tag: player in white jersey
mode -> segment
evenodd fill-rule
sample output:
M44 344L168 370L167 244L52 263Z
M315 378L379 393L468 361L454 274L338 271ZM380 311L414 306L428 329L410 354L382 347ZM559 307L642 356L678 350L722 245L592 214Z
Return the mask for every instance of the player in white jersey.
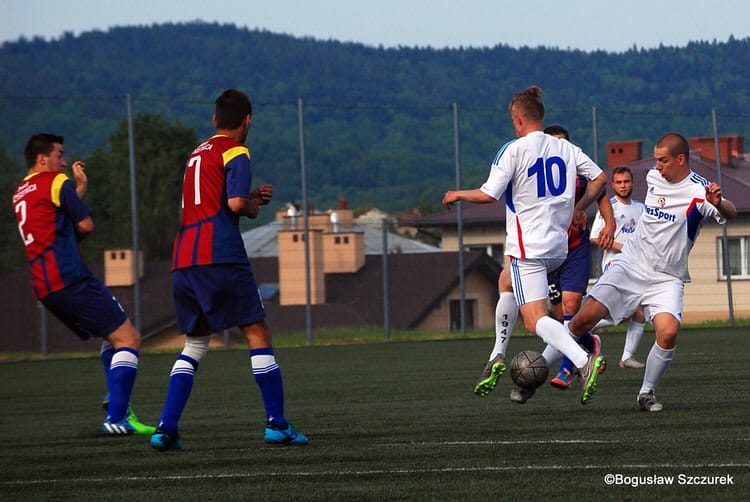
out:
M644 208L644 204L631 198L633 186L633 178L632 171L626 166L618 166L613 169L611 177L611 184L615 194L610 201L614 211L616 227L614 244L608 249L603 249L602 266L603 272L612 260L620 253L625 242L634 231ZM628 322L623 351L619 364L619 368L630 368L639 369L645 367L644 363L636 360L634 356L643 333L645 322L642 311L639 307ZM591 242L599 246L599 233L604 224L604 220L598 212L592 225ZM602 327L611 324L603 319L595 327Z
M638 406L644 411L662 411L663 405L655 398L655 391L673 358L681 319L684 283L690 280L688 272L688 256L704 220L711 217L721 224L737 215L734 203L722 197L721 186L697 175L689 168L689 146L685 138L676 133L668 133L658 140L654 148L655 166L647 175L647 191L644 211L631 237L590 291L587 300L568 326L573 334L583 334L605 317L615 323L631 316L640 304L647 320L653 323L655 331L655 342L648 355L642 384L637 397Z
M509 258L514 295L527 330L537 335L571 359L580 372L582 383L581 402L585 404L595 392L598 373L604 370L606 363L602 356L589 354L579 346L562 324L548 315L546 304L548 291L547 274L557 268L567 256L567 229L571 222L574 208L584 209L597 198L606 184L606 177L599 167L576 146L567 141L544 134L542 130L544 111L541 89L532 86L514 96L509 105L509 114L518 138L505 144L498 152L491 166L488 178L480 188L445 192L442 204L449 208L457 201L480 203L497 202L504 194L506 203L506 254ZM574 204L575 180L577 173L591 180L579 204Z

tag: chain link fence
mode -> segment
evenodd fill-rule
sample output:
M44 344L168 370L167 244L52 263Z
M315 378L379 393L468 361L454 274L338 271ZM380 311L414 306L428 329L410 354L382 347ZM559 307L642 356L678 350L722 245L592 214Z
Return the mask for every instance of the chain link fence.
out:
M262 219L242 222L243 231L271 224L293 204L307 203L311 212L339 208L343 202L357 214L373 206L394 213L418 207L423 211L439 211L442 194L460 181L463 188L479 186L485 180L491 160L500 146L514 136L504 106L462 107L460 102L411 107L358 103L324 103L313 99L287 103L254 102L253 124L247 142L253 157L254 183L273 183L275 200L262 211ZM27 137L36 132L52 132L66 136L65 152L68 162L110 150L110 139L128 119L126 96L68 97L0 96L0 120L14 127L1 141L10 160L3 168L7 197L25 173L21 152ZM642 141L644 158L649 158L653 142L665 132L675 130L687 137L747 136L750 131L750 114L716 113L716 129L711 110L687 111L644 109L610 109L606 105L594 108L547 108L545 124L560 124L570 131L571 139L606 169L610 141ZM0 233L3 288L0 316L8 328L0 339L0 352L29 352L75 350L92 345L79 343L51 316L44 318L27 285L25 259L12 212L6 209L0 222L4 231ZM143 288L138 297L134 287L112 288L131 316L137 309L142 311L141 329L147 336L165 330L173 321L167 250L144 254ZM116 235L99 228L82 246L98 249L132 249L132 227L137 222L139 235L174 234L175 228L164 224L165 219L149 213L157 209L145 186L134 187L140 207L138 221L134 222L129 206L131 186L122 185L108 200L124 199L127 209L112 211L107 198L92 208L95 223L100 213L109 211L106 224L127 230ZM133 96L132 115L150 114L194 131L197 140L212 134L213 98L188 101ZM748 260L750 242L748 224L741 223L730 246L732 262ZM148 182L154 186L178 184L184 165L165 162ZM713 256L691 256L691 262L707 270L690 269L694 275L717 277L717 263ZM98 252L87 260L97 275L104 277L105 253ZM136 172L142 159L139 152L153 152L146 137L134 142ZM50 106L68 112L77 122L49 120ZM315 310L297 330L316 330L321 327ZM91 192L96 190L101 166L88 165ZM745 278L750 262L741 265L738 277ZM429 166L429 176L413 166ZM152 284L158 275L164 283L157 287ZM390 277L391 287L398 287L398 278ZM742 303L747 297L745 292L733 301ZM744 174L744 184L750 187L750 175ZM301 165L305 165L304 194ZM170 211L178 212L179 199ZM128 170L127 163L116 169Z

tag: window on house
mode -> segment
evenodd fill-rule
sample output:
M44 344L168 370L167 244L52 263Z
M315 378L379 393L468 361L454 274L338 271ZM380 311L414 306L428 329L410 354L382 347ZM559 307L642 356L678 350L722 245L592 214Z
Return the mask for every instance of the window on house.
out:
M723 239L717 237L717 251L718 261L717 274L720 280L726 280L727 270L733 279L750 279L750 236L741 236L737 237L727 237L727 248L728 262L725 267L724 256Z
M450 320L450 331L461 331L461 316L460 307L461 303L460 300L450 300L449 304ZM475 327L474 317L474 313L477 307L477 301L472 299L465 299L465 326L467 329Z

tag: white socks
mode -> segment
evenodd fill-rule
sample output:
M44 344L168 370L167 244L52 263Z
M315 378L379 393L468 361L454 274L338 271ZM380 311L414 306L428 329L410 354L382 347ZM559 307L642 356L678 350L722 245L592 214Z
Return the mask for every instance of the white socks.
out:
M675 348L667 350L662 348L655 342L650 351L647 358L642 386L638 394L647 393L655 388L660 382L664 374L668 368L674 356Z
M549 345L566 355L578 368L582 368L588 360L588 353L578 345L567 328L557 321L547 316L545 316L539 319L535 327L537 335Z
M495 325L496 337L495 344L489 358L490 361L500 354L505 355L507 350L511 335L517 320L519 309L513 293L509 292L500 292L495 313Z
M637 349L643 334L645 323L640 323L630 320L628 324L623 352L621 359L623 361L633 357Z

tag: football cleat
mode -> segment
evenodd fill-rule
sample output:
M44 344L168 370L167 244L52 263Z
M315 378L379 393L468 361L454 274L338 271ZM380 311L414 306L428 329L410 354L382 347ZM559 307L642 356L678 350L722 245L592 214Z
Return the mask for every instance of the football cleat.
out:
M559 372L557 376L550 380L550 384L554 387L564 390L570 386L571 380L571 373L566 369L564 369Z
M126 420L134 430L134 434L139 435L151 435L156 432L156 428L152 426L147 425L140 422L138 418L135 414L130 406L128 406Z
M128 419L123 419L117 422L113 422L106 418L102 425L102 432L113 435L128 435L135 434L135 428L126 420Z
M657 412L663 410L663 405L656 400L655 394L653 389L647 393L643 393L639 395L637 401L639 406L642 411Z
M624 369L627 368L637 369L641 369L645 367L644 363L638 361L631 357L627 359L619 361L619 367Z
M264 442L271 444L296 445L304 445L308 444L308 439L304 434L297 432L291 424L288 424L285 430L270 423L267 423L265 428L264 437Z
M596 391L598 376L606 370L606 359L600 355L590 354L586 363L583 367L579 369L578 374L582 389L581 400L581 404L586 404L593 396Z
M178 434L170 434L165 430L158 427L150 439L150 443L151 447L159 451L178 450L182 450L182 444Z
M481 376L474 389L474 393L479 396L484 396L490 393L494 389L499 378L505 373L507 367L503 355L498 355L490 361L488 361Z
M517 386L513 388L510 394L510 400L518 404L523 404L535 394L535 389L527 389Z

